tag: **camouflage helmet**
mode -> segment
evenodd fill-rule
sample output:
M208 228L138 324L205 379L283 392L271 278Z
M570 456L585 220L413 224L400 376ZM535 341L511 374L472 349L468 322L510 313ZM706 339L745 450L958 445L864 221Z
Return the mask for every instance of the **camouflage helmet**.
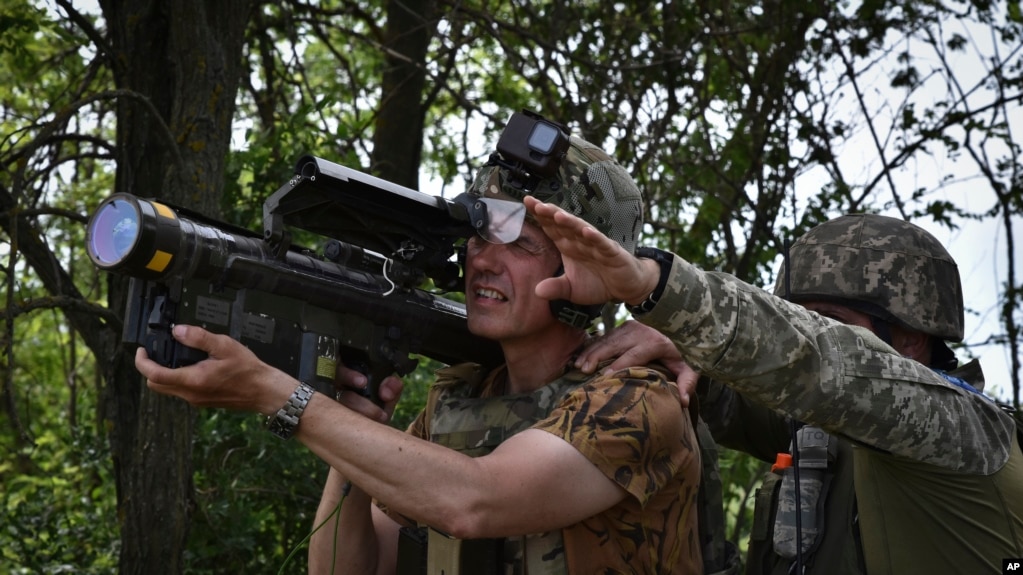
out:
M791 266L789 296L794 301L829 300L863 305L862 311L881 310L893 320L907 327L945 340L962 341L964 334L964 311L962 289L957 264L933 235L913 224L896 218L867 214L852 214L833 219L813 228L791 246L788 260ZM774 294L785 295L785 268L776 282Z
M471 196L520 202L527 194L547 203L552 203L579 217L607 236L620 244L631 254L635 251L643 223L642 194L628 172L610 156L594 144L571 135L569 146L555 177L542 180L531 190L524 190L521 184L514 182L508 169L491 163L481 168L467 192Z

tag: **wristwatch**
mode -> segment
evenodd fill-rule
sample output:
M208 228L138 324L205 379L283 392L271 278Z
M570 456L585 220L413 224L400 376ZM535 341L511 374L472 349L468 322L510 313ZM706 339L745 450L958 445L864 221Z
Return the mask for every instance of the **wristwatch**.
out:
M635 252L636 257L651 259L658 263L660 270L660 274L658 282L655 288L644 301L637 305L626 305L626 309L634 315L641 315L647 313L652 310L664 292L673 262L674 258L674 254L660 249L649 247L638 247Z
M294 433L298 425L299 420L315 390L305 382L300 382L283 407L274 415L267 418L266 426L269 431L282 439L289 439Z

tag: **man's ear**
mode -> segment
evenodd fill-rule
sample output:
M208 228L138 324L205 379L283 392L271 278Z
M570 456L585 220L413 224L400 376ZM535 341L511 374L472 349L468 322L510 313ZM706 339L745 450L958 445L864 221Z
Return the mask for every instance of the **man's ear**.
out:
M925 365L929 365L931 352L931 336L915 330L906 329L900 326L893 325L891 328L892 345L901 355L915 360Z

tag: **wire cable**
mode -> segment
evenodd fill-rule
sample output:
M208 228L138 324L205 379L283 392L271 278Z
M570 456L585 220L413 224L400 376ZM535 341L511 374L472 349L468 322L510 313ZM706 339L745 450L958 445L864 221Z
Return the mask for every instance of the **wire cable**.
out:
M351 491L352 485L350 481L346 481L342 486L341 497L335 509L319 524L298 543L295 546L283 562L278 571L278 575L283 575L285 569L300 549L310 541L311 537L327 524L332 518L338 517L334 524L331 569L332 575L335 571L337 554L337 539L340 520L340 512L343 504L346 498Z

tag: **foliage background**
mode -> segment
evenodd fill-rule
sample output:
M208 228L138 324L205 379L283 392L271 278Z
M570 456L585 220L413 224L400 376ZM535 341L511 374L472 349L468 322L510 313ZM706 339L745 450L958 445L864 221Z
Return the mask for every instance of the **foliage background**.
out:
M969 339L959 352L964 358L992 345L1011 359L1001 399L1020 405L1020 284L1015 265L1023 189L1019 142L1023 60L1019 1L835 1L629 2L387 0L254 2L0 0L0 245L3 313L0 436L0 571L15 573L195 573L304 571L303 540L308 533L326 468L299 444L283 444L261 431L254 415L195 410L149 396L118 346L124 281L97 272L83 250L87 215L113 190L174 200L234 224L259 229L262 199L288 178L296 157L309 152L407 186L446 195L459 193L511 112L526 106L567 122L573 130L613 152L639 181L648 199L647 239L707 268L728 271L759 285L768 285L783 241L838 213L877 210L948 230L997 229L1007 249L994 252L1002 273L994 309L969 307L970 320L995 315L997 327ZM722 457L733 540L744 542L748 528L747 502L765 464L726 450ZM403 426L423 401L429 368L414 373L394 425Z

